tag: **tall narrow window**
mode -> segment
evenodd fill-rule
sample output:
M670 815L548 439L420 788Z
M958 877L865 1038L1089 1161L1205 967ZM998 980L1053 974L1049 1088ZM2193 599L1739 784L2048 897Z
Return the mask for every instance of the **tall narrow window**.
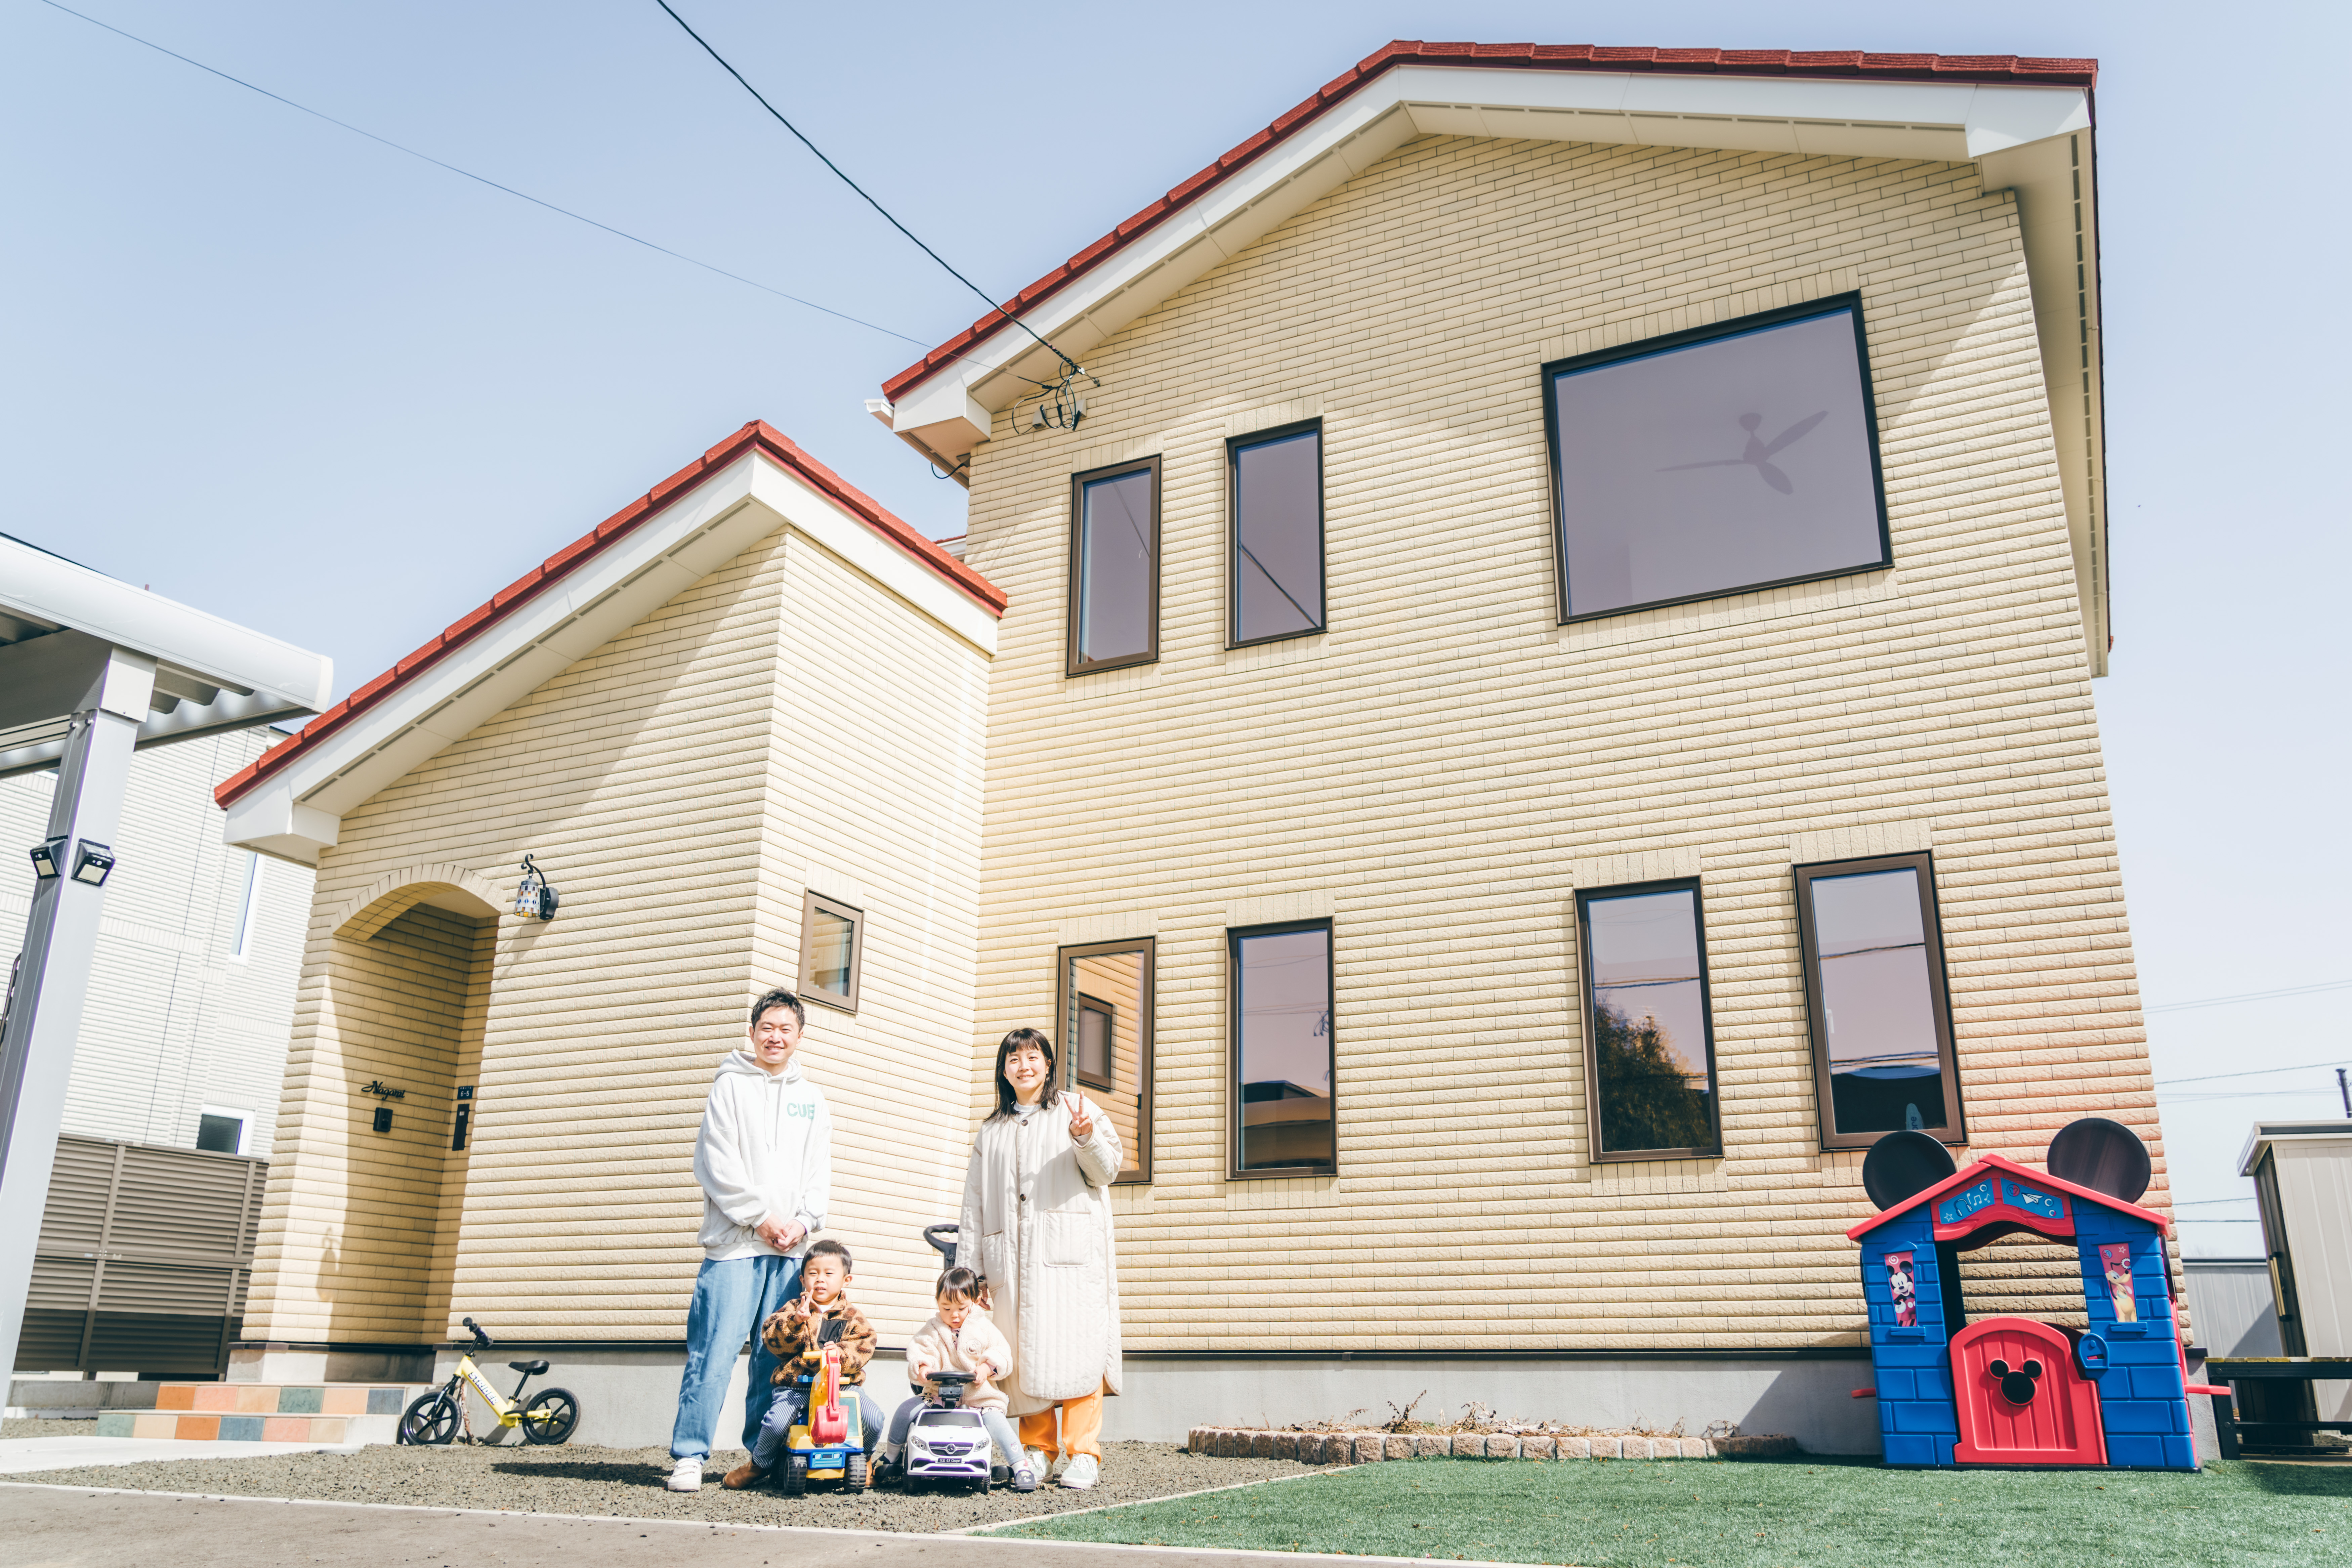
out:
M1150 661L1157 658L1160 461L1159 458L1074 476L1067 672L1073 674Z
M1319 1173L1336 1170L1331 926L1328 921L1229 931L1230 1024L1234 1141L1232 1174L1239 1175Z
M862 910L811 892L804 895L800 990L804 998L854 1012L857 1009L862 964Z
M1058 981L1066 1081L1083 1089L1108 1115L1118 1134L1125 1155L1119 1183L1151 1180L1153 979L1154 942L1147 939L1061 949Z
M1699 886L1686 882L1578 893L1578 908L1587 1001L1586 1071L1592 1157L1596 1161L1704 1156L1721 1152Z
M1322 630L1325 623L1320 426L1318 422L1233 440L1229 445L1230 511L1232 519L1230 642L1235 646L1294 637Z
M1953 1144L1965 1141L1929 856L1916 855L1797 868L1794 873L1824 1148L1864 1147L1886 1131L1917 1129Z
M261 856L249 850L247 855L246 877L231 956L232 962L245 962L251 954L263 876Z
M1884 567L1891 562L1860 297L1852 294L1653 339L1545 366L1546 406L1552 452L1561 620L1568 621Z

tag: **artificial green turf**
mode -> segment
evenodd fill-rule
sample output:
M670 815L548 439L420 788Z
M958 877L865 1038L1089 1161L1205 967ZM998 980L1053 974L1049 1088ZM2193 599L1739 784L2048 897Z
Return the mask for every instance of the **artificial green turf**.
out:
M2352 1563L2352 1469L2241 1462L2211 1464L2202 1474L2101 1471L1887 1470L1874 1462L1810 1458L1781 1462L1641 1461L1505 1462L1434 1458L1367 1466L1210 1494L1039 1521L989 1532L1066 1540L1643 1568L1772 1568L1776 1565L1938 1564L1938 1568L2097 1568L2215 1564L2239 1568Z

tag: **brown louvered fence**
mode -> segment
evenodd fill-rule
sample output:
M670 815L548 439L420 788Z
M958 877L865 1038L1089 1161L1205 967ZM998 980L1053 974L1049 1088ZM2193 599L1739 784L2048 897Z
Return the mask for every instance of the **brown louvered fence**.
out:
M220 1375L238 1328L257 1234L268 1163L245 1156L62 1136L40 1233L16 1365L16 1371L126 1371L182 1376Z

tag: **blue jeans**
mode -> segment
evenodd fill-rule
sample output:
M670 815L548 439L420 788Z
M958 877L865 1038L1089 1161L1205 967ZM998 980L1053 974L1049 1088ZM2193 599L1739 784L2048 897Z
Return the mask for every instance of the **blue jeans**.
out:
M748 1444L752 1464L761 1471L772 1470L780 1460L791 1427L803 1421L809 1390L805 1385L789 1383L776 1388L755 1441ZM854 1401L857 1407L864 1451L870 1456L882 1436L879 1405L862 1384L848 1384L840 1391L844 1402Z
M673 1458L707 1458L739 1351L749 1338L752 1347L745 1393L744 1447L752 1447L775 1391L772 1379L778 1363L757 1335L767 1317L793 1302L799 1294L801 1260L772 1254L700 1264L688 1320L688 1352L670 1447Z

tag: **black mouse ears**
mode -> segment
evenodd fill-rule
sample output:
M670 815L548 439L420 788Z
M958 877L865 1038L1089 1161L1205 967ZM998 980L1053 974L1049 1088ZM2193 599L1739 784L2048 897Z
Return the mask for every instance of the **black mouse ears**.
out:
M2126 1203L2135 1203L2147 1190L2153 1169L2146 1145L2131 1129L2106 1118L2086 1116L2069 1124L2053 1138L2045 1160L2046 1168L2055 1177Z
M2019 1373L2031 1380L2038 1380L2043 1375L2044 1367L2039 1360L2028 1359L2019 1370ZM1989 1363L1987 1370L1993 1377L2004 1380L2013 1374L2005 1360L1997 1358Z

